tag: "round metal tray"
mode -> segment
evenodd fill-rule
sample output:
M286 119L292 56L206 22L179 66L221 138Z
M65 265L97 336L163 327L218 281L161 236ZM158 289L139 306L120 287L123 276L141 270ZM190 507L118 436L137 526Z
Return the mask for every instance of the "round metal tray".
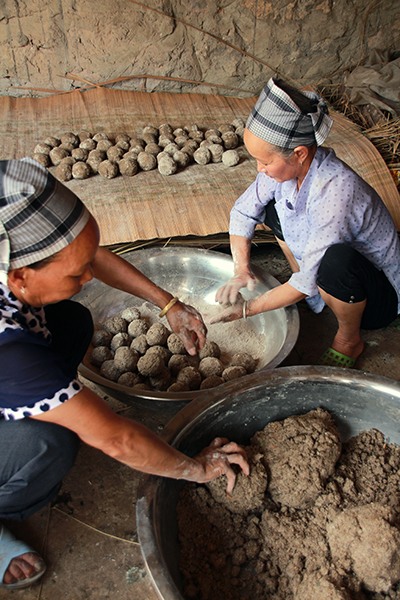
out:
M215 293L233 274L233 262L231 257L218 252L186 247L172 247L170 248L155 248L132 251L124 254L123 258L132 264L159 286L181 298L201 299L204 304L215 305ZM266 352L257 366L257 370L271 369L279 365L290 352L297 340L299 329L299 317L297 307L292 306L251 317L247 323L259 334L264 335L266 342ZM74 298L90 309L95 323L99 323L129 306L142 306L142 300L108 286L93 278ZM119 385L104 378L85 360L78 370L83 376L92 381L110 395L125 402L139 398L147 400L172 401L190 401L204 392L196 391L176 393L140 390ZM248 299L280 285L273 276L253 265L253 271L259 282L255 291L251 293L242 289L243 298Z
M272 371L255 373L247 377L203 393L201 397L186 405L170 422L165 429L162 437L173 446L187 455L193 456L219 435L244 445L248 444L252 436L270 421L281 420L291 415L302 414L319 407L328 410L333 417L344 441L364 430L375 428L383 432L390 442L400 444L400 384L389 379L353 370L328 367L281 367ZM142 553L153 584L160 598L167 600L184 600L183 587L178 567L179 561L179 549L176 514L176 504L184 482L160 477L143 476L138 492L137 507L137 526Z

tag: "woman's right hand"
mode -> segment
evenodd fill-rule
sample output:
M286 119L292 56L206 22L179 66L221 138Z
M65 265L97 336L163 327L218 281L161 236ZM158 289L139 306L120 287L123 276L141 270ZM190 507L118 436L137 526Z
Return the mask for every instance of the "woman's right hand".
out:
M225 284L220 288L218 290L214 299L220 304L234 304L237 302L239 290L246 287L250 291L254 291L257 281L250 270L239 272L235 275Z

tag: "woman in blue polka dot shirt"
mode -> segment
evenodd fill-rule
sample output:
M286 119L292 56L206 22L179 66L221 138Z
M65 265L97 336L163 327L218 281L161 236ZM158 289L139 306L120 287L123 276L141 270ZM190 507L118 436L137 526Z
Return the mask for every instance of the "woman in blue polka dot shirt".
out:
M238 463L248 475L248 467L244 451L224 438L218 438L196 458L189 458L171 447L142 425L113 412L103 400L79 381L76 371L91 341L93 325L89 311L81 305L68 299L80 291L83 284L95 276L110 285L154 303L166 312L170 326L180 337L191 355L196 352L192 335L202 347L206 331L200 315L151 282L128 262L99 246L99 232L95 220L76 196L33 159L0 161L0 515L0 519L25 519L56 497L63 477L73 464L81 440L134 469L173 478L204 482L225 474L228 480L228 492L233 489L236 477L230 463ZM16 539L8 529L0 523L0 587L10 590L28 587L45 573L45 564L39 555L25 543Z
M338 330L331 346L320 359L320 364L351 367L364 348L359 328L376 329L386 326L395 319L400 310L400 249L398 236L393 220L378 194L348 166L337 158L332 149L319 147L328 135L332 122L325 104L314 92L300 92L283 81L270 78L247 121L244 138L248 151L257 161L258 177L236 202L231 212L230 231L231 248L234 264L234 277L218 290L216 298L221 304L232 303L231 307L211 319L210 323L233 320L288 306L305 299L314 312L319 313L326 304L333 310L338 322ZM271 228L287 258L293 273L288 282L243 304L238 293L241 288L255 289L256 282L250 266L251 241L256 224L264 223Z

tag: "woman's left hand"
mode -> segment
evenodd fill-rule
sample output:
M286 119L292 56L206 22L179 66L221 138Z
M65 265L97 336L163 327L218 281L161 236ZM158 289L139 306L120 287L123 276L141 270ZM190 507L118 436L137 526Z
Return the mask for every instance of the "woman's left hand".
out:
M218 314L211 317L205 316L205 320L209 325L221 322L228 322L243 318L243 301L242 303L238 303L230 306Z
M199 483L204 483L212 480L222 475L227 476L227 493L231 494L236 482L236 472L232 469L231 464L237 464L241 469L245 475L249 475L250 471L246 453L244 449L234 442L230 442L227 438L215 438L211 444L200 452L194 459L198 463L202 465L202 473L192 479L189 475L184 478Z
M196 309L179 301L169 310L166 316L173 332L178 335L190 355L195 355L199 349L203 347L206 340L207 330L201 315Z

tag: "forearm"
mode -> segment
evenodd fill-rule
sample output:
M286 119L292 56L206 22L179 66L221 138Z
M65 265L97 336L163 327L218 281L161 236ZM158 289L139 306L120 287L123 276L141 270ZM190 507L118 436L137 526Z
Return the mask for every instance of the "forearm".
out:
M104 248L100 247L92 264L93 273L96 278L110 286L146 300L162 308L171 300L172 295L158 286L150 280L130 263L117 255Z
M307 296L297 290L288 283L285 283L257 297L248 301L246 310L247 316L250 316L289 306L298 302Z
M251 271L250 266L251 243L251 239L241 236L235 235L231 235L230 240L231 252L234 265L234 274L242 273Z

